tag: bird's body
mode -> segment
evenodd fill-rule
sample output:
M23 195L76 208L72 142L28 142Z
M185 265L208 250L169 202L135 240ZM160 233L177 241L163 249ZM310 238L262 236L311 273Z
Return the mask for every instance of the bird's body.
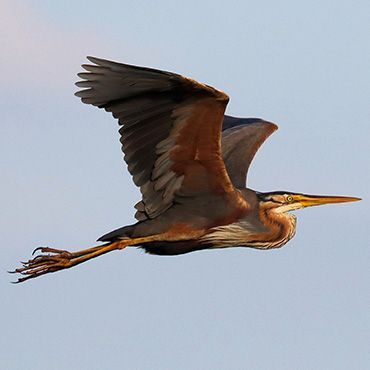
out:
M22 281L47 273L71 267L102 254L129 246L138 246L153 254L166 255L176 255L209 248L248 247L260 249L280 248L294 236L296 228L296 219L289 211L313 205L354 201L359 198L347 197L313 196L288 192L259 193L246 187L247 172L251 162L259 147L278 127L273 123L255 118L237 118L223 115L229 99L225 93L177 74L89 57L92 64L82 66L88 72L78 73L82 80L75 85L86 89L75 93L84 103L91 104L110 112L119 120L122 147L126 163L135 183L140 189L143 198L135 205L137 223L113 231L98 239L105 244L77 252L72 252L44 247L40 248L43 253L24 263L23 267L14 271L26 275L17 281Z
M140 244L146 251L153 254L168 255L182 254L197 250L212 248L243 247L249 247L261 249L279 248L294 236L296 227L296 217L289 213L278 212L273 208L261 205L256 193L249 189L238 190L241 205L234 209L228 208L228 201L216 196L207 198L197 203L196 207L190 207L186 204L177 204L161 216L115 230L101 237L98 241L109 242L114 242L121 239L149 236L158 233L173 233L176 240L172 242L168 235L164 241L154 241ZM197 237L188 238L192 234ZM183 230L184 235L180 236ZM212 208L212 213L208 212Z

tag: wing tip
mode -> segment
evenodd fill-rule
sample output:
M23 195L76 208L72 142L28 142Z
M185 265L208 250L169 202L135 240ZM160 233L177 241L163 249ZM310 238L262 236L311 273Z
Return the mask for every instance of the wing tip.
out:
M279 126L276 123L268 121L265 121L269 126L271 129L271 133L272 133L278 130Z
M96 66L109 68L121 66L128 66L125 64L110 60L96 57L92 56L86 56L87 60L92 63Z
M92 56L86 56L86 58L89 62L99 65L99 62L102 62L106 60Z

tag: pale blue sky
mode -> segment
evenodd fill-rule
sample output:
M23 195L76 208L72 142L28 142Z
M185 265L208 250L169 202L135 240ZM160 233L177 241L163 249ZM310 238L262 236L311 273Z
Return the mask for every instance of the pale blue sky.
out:
M136 369L140 370L341 369L370 369L369 217L370 138L370 1L354 1L130 1L1 1L0 5L1 89L0 157L1 185L0 231L2 236L0 285L2 300L1 307L0 368L10 370L97 370ZM6 270L16 267L36 246L45 245L73 250L94 245L95 239L107 231L133 222L133 204L140 198L122 161L116 123L107 113L82 104L73 95L75 77L87 55L175 71L223 89L231 96L228 114L263 118L276 122L280 128L264 145L251 168L249 186L262 191L283 190L311 193L360 196L365 200L358 203L313 208L298 212L297 236L282 249L263 252L242 248L217 251L203 251L176 257L149 256L134 248L104 256L76 268L36 279L23 285L11 285Z

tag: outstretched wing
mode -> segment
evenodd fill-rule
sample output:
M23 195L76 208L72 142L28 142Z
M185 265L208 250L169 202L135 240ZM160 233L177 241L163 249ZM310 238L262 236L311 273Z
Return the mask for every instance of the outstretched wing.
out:
M240 189L245 188L246 184L247 174L250 165L257 151L262 144L278 127L273 123L256 118L238 118L224 115L222 134L222 155L229 176L234 186Z
M77 74L82 80L75 84L85 89L75 93L84 103L91 104L110 112L119 120L122 148L126 162L135 184L141 189L142 199L135 207L139 210L135 215L137 219L155 218L173 205L175 195L195 196L211 192L217 193L232 192L234 188L225 168L221 154L220 140L223 118L228 99L226 94L211 87L174 73L123 64L96 58L87 57L92 64L81 65L87 72Z

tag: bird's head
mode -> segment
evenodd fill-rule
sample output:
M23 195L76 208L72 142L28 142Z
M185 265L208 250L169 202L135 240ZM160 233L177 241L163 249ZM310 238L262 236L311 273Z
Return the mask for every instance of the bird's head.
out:
M362 199L356 197L336 196L311 195L281 191L275 191L277 192L263 193L257 193L258 198L261 206L279 213L284 213L307 207L328 204L349 202L358 201Z

